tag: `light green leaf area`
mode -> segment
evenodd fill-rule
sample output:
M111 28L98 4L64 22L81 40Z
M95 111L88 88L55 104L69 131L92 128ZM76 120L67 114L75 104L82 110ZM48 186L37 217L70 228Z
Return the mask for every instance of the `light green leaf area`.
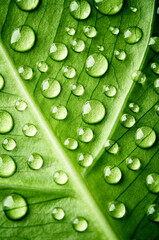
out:
M70 14L70 5L72 1L76 7L76 1L66 0L42 0L35 9L21 9L18 0L0 0L0 27L1 31L0 50L0 85L4 77L4 85L0 91L0 201L0 239L32 239L107 240L149 239L157 240L159 236L158 223L148 219L146 213L149 205L159 202L157 192L148 191L146 184L146 177L152 173L158 173L158 135L159 130L158 117L155 107L158 103L158 95L154 89L154 81L157 77L150 67L152 63L159 61L158 54L150 51L148 44L154 28L154 36L158 36L158 22L154 21L156 17L156 0L125 0L121 11L114 15L103 15L95 7L94 1L88 0L91 7L91 13L85 20L78 20ZM136 130L144 126L151 127L148 138L152 136L152 143L150 148L142 148L146 140L142 139L139 145L135 143ZM94 54L102 54L108 61L108 69L103 59L95 69L93 74L86 70L87 58ZM64 51L63 59L52 59L49 54L52 43L62 43L67 46L68 54ZM33 30L25 35L21 46L14 45L14 41L19 37L18 27L21 31L23 24ZM47 87L48 79L58 80L53 96L49 96L42 89ZM121 124L120 120L124 113L130 114L135 124L130 128L126 128ZM146 80L143 84L132 81L132 74L139 69L146 75ZM126 162L130 157L137 157L141 163L140 169L134 171ZM91 120L82 114L83 111L89 112L90 105L83 107L90 100L97 100ZM10 124L7 118L2 119L1 110L10 113L13 119L13 127L4 133L2 129ZM110 166L116 166L115 179L106 179L105 169ZM89 128L90 139L85 142L79 132L80 128ZM84 30L89 26L94 27L98 33L92 39ZM134 38L140 37L134 44L128 40L124 40L124 35L129 38L130 30L134 31ZM84 46L82 50L72 46L73 39L80 39ZM117 91L111 96L103 90L110 84ZM23 51L25 47L25 41L35 32L35 43L32 37L32 43L27 44L28 51ZM12 166L4 163L7 156L11 157L15 165L12 172ZM130 108L130 103L136 103L139 107L139 111L135 113ZM114 141L114 145L106 151L105 144L108 139ZM62 106L62 114L59 120L55 117L58 106ZM110 205L110 201L119 201L119 211L114 211L114 205ZM14 196L25 197L22 205L14 200ZM77 84L81 84L80 91L73 91L71 87ZM118 143L120 149L114 154L110 153ZM73 67L72 78L65 67ZM45 70L39 67L39 62L45 62ZM26 68L29 73L26 80L23 73ZM73 143L70 148L67 139L72 138ZM37 1L22 1L34 5ZM89 157L89 161L82 161L82 157ZM8 144L9 139L13 139L12 145ZM82 0L77 2L81 5L86 1ZM72 28L73 33L68 32L68 28ZM154 129L157 139L153 139ZM55 214L58 209L62 215ZM159 179L155 188L159 188ZM85 4L84 13L88 12ZM22 51L15 51L19 46ZM92 122L93 118L97 119L96 123ZM118 55L118 51L122 53L126 55ZM104 74L97 74L102 70ZM11 171L10 175L4 175ZM19 220L16 214L20 214ZM91 61L87 65L92 64L92 57ZM24 209L28 210L23 213Z

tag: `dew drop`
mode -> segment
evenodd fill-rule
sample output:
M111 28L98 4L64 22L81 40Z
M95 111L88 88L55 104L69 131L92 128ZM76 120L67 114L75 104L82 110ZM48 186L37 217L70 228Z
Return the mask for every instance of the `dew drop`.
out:
M143 35L143 33L141 29L137 27L129 27L124 33L124 38L125 42L127 42L129 44L134 44L140 41Z
M10 44L13 50L20 52L25 52L33 48L33 47L35 43L35 34L32 28L28 26L23 25L23 26L16 28L13 32L11 38Z
M74 229L79 232L83 232L87 229L88 225L88 224L87 220L83 217L77 217L73 220L73 224L72 224Z
M16 220L20 220L21 219L26 215L28 211L28 207L26 201L23 196L14 193L14 194L9 195L4 199L3 204L3 210L7 218L14 221Z
M91 141L92 141L94 134L93 136L93 132L90 128L86 127L81 127L78 131L78 137L81 142L83 142L87 143Z
M115 166L106 166L104 169L104 178L107 183L112 184L116 184L120 181L122 177L122 173L119 167Z
M10 132L12 130L13 126L13 119L10 113L6 111L2 111L4 110L0 111L0 134L4 134Z
M20 111L24 111L27 107L27 103L26 102L22 100L18 100L17 102L16 100L15 106L16 110Z
M159 204L152 204L148 207L147 211L147 215L148 219L154 222L159 222Z
M91 156L89 153L81 153L78 158L78 162L80 166L81 165L83 167L88 167L92 164L93 160L92 154Z
M58 106L53 106L51 113L52 113L52 117L57 120L64 120L67 116L67 110L65 106L61 105L56 105Z
M102 121L106 114L106 112L105 108L103 104L97 100L89 100L91 101L87 101L83 106L82 119L83 117L84 122L88 123L89 124L93 124L98 123Z
M91 26L87 26L85 27L84 28L84 32L85 36L89 38L93 38L96 37L97 33L97 31L95 27Z
M130 128L134 126L132 125L134 125L136 121L134 117L132 115L128 114L123 114L120 120L122 125L123 126L127 128Z
M61 87L60 83L56 80L51 78L46 78L48 79L43 80L42 85L42 93L44 97L49 98L53 98L57 97L60 93L61 91Z
M75 78L76 72L75 68L74 68L70 66L66 66L65 68L64 66L63 73L64 77L69 78L67 79L72 79L74 76Z
M141 162L140 159L139 159L136 157L130 157L126 159L126 164L129 169L134 171L139 170L141 166Z
M112 85L106 85L104 88L104 92L107 97L114 97L116 94L116 88Z
M76 32L74 28L72 27L66 27L65 29L68 35L72 36L75 35Z
M100 45L97 46L97 47L100 52L104 51L104 46Z
M2 90L4 86L5 82L3 77L0 73L0 90Z
M25 125L22 130L25 136L31 137L36 135L37 131L36 127L32 124L29 123Z
M16 166L15 162L12 157L8 156L10 155L1 154L0 157L0 177L8 177L12 176L15 172L16 170Z
M85 44L83 40L77 38L73 40L72 43L72 48L75 52L79 53L83 51L85 47Z
M78 145L78 143L75 139L71 138L67 138L64 142L64 146L68 149L70 150L74 150L77 149Z
M95 77L99 77L103 76L106 72L108 68L108 62L105 56L100 53L95 53L91 55L87 58L86 63L86 71L90 76Z
M159 75L159 64L155 62L151 64L151 69L153 72L154 73L158 75Z
M149 191L153 193L159 193L159 174L157 173L152 173L148 175L146 179L146 185Z
M89 17L89 16L91 12L91 7L89 3L87 1L83 0L81 1L75 0L71 2L70 7L70 12L73 17L78 20L83 20Z
M83 85L76 83L74 84L73 84L71 89L72 93L76 96L80 96L83 95L84 91L84 89Z
M126 55L125 51L121 50L115 50L114 53L117 60L121 61L125 60L126 56Z
M140 111L140 108L138 104L134 103L129 103L129 108L132 112L137 113Z
M61 170L57 171L56 171L53 177L56 184L63 185L67 183L68 181L68 177L65 172L64 172Z
M35 153L31 154L31 155L28 159L28 165L31 169L36 170L40 169L42 167L43 163L43 159L39 154Z
M118 35L120 31L117 27L112 27L112 25L109 29L113 35Z
M16 147L16 143L14 139L10 138L6 138L6 140L5 138L2 144L3 148L8 151L11 151L15 149Z
M135 7L131 6L130 9L133 13L136 13L138 9Z
M135 139L136 145L140 147L141 148L149 148L153 146L156 140L156 135L155 131L152 128L145 126L138 128L135 135Z
M159 105L158 103L155 107L155 112L156 110L157 115L159 115Z
M155 80L154 83L154 89L157 94L159 94L159 78Z
M115 141L111 140L107 140L105 144L105 150L108 152L112 154L117 154L119 150L118 142L117 144Z
M48 70L48 66L46 62L42 61L38 63L38 70L43 73L47 72Z
M27 11L31 11L35 9L38 5L39 4L39 0L15 0L16 3L18 7L22 10Z
M123 203L119 201L113 201L109 203L108 206L108 211L109 215L113 217L114 218L119 219L124 217L126 213L126 208L124 204L125 203Z
M106 15L114 15L118 13L121 9L123 5L123 2L125 1L121 0L110 0L112 1L106 0L94 0L95 6L97 10L100 10L98 11Z
M52 214L53 218L56 220L62 220L64 218L65 214L63 209L59 207L57 207L53 209Z
M50 56L53 60L58 61L62 61L66 58L68 54L68 50L65 44L61 43L54 43L51 45L50 52Z
M135 71L132 75L132 79L134 82L138 82L139 84L143 84L146 80L146 75L142 72L138 70L139 71Z
M149 43L150 48L151 48L154 52L159 53L159 37L151 37Z
M33 76L33 71L31 67L27 66L23 66L19 67L18 71L21 77L25 80L31 80Z

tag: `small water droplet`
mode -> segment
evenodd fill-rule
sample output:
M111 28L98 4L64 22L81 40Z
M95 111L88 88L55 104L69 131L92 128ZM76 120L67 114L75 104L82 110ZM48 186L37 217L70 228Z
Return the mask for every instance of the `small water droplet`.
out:
M146 179L146 185L149 191L153 193L159 193L159 174L157 173L152 173L148 175Z
M127 42L129 44L134 44L140 41L143 35L143 34L142 30L138 27L129 27L124 33L124 38L125 42Z
M0 177L8 177L12 176L15 172L16 170L16 166L15 162L12 157L8 156L10 155L1 154L0 157Z
M71 89L72 93L76 96L80 96L83 95L84 91L84 89L83 85L76 83L74 84L73 84Z
M83 217L76 217L73 221L73 227L76 231L80 232L84 232L87 228L88 227L88 223L86 219Z
M18 7L22 10L27 11L31 11L35 9L38 5L39 4L39 0L15 0L16 3Z
M67 138L64 142L64 146L68 149L70 150L74 150L77 149L78 145L78 143L75 139L71 138Z
M60 83L56 80L51 78L46 78L48 79L43 80L42 85L42 93L44 97L49 98L53 98L57 97L60 93L61 91L61 87Z
M116 184L120 181L122 177L122 173L119 167L115 166L106 166L104 169L104 178L107 183L112 184Z
M149 148L153 146L156 140L156 135L155 131L152 128L145 126L138 128L135 135L135 141L136 145L140 147L141 148Z
M52 214L53 218L56 220L62 220L64 218L65 214L63 209L59 207L57 207L53 209Z
M70 7L70 12L73 17L78 20L83 20L89 17L89 16L91 12L91 8L90 4L86 1L85 0L81 1L77 0L75 0L71 2Z
M90 76L95 77L99 77L103 76L106 72L108 68L108 62L105 56L100 53L95 53L91 55L87 58L86 63L86 71Z
M53 60L58 61L62 61L66 58L68 54L68 50L65 44L61 43L54 43L51 45L50 52L50 56Z
M132 80L139 83L139 84L143 84L146 80L146 75L142 72L138 70L139 71L135 71L132 75Z
M104 46L100 45L97 46L97 47L99 51L102 51L100 52L104 51Z
M115 27L110 27L109 29L113 35L118 35L120 31L119 28Z
M36 135L37 131L36 127L32 124L29 123L25 125L22 130L25 136L31 137Z
M91 141L92 141L93 137L93 132L90 128L86 127L81 127L78 131L78 137L81 142L83 142L87 143Z
M127 128L130 128L134 126L132 125L134 125L136 121L134 117L132 115L128 114L123 114L120 120L122 125L123 126Z
M42 61L38 63L38 70L43 73L48 71L48 66L46 62Z
M23 25L23 26L16 28L13 32L11 38L10 44L13 50L20 52L25 52L29 50L34 47L35 41L35 33L31 27Z
M157 115L159 115L159 105L158 103L155 107L155 112L156 110Z
M63 73L64 77L69 78L67 79L72 79L74 76L75 78L76 72L75 68L74 68L70 66L66 66L65 68L64 66Z
M147 215L148 219L154 222L159 222L159 204L152 204L148 207L147 211Z
M114 53L117 60L121 61L125 60L126 56L126 55L125 51L121 50L115 50Z
M130 10L134 13L136 13L138 9L136 7L132 6L131 5Z
M126 208L124 204L125 203L123 203L119 201L113 201L109 203L108 206L108 211L109 215L113 217L114 218L119 219L124 217L126 213Z
M126 164L129 169L134 171L139 170L141 166L141 162L140 159L139 159L136 157L130 157L126 159Z
M154 52L159 53L159 37L151 37L149 43L150 48L151 48Z
M5 82L3 77L0 73L0 90L2 90L4 86L4 84Z
M56 105L58 106L53 106L51 113L52 113L52 117L57 120L64 120L67 116L67 110L65 106L61 105Z
M28 160L28 165L31 169L36 170L40 169L42 167L43 163L43 159L39 154L35 153L31 154L31 155Z
M112 154L117 154L119 150L118 142L117 144L115 141L111 140L107 140L105 144L105 150L108 152Z
M88 167L92 164L93 160L92 154L91 156L89 153L81 153L78 158L78 162L80 166L81 165L83 167Z
M79 53L83 51L85 47L85 45L84 41L78 38L77 38L73 40L72 43L72 48L75 52Z
M154 73L158 75L159 75L159 63L154 62L154 63L151 64L151 69L153 72Z
M27 103L26 102L22 100L18 100L17 102L16 100L15 106L16 110L20 111L24 111L27 107Z
M14 194L9 195L4 199L3 204L3 210L5 214L8 219L13 220L13 221L22 219L26 215L28 211L28 207L26 201L23 196L14 193Z
M129 108L132 112L137 113L140 111L140 108L138 104L134 103L129 103Z
M125 1L121 0L116 0L118 1L114 0L109 1L107 0L94 0L95 5L96 9L100 11L102 13L106 15L114 15L118 13L121 9L123 5L123 2Z
M14 139L10 138L6 138L6 140L5 138L2 144L3 148L8 151L11 151L15 149L16 145L16 143Z
M18 71L21 77L25 80L31 80L33 76L33 71L31 67L27 66L23 66L19 67Z
M72 36L75 35L76 32L74 28L72 27L66 27L65 29L68 35Z
M63 185L67 183L68 181L68 176L67 175L64 171L60 170L58 171L56 171L53 177L56 184Z
M106 85L104 88L104 92L107 97L114 97L116 94L116 88L112 85L108 84L110 85Z
M2 111L4 110L0 111L0 133L3 134L7 133L11 131L13 127L13 119L10 113L6 111Z
M155 80L154 83L154 89L157 94L159 94L159 78Z
M106 114L106 112L105 108L103 104L97 100L89 100L91 101L87 101L83 106L83 108L82 117L85 122L89 124L93 124L98 123L102 121Z
M84 32L85 36L89 38L93 38L96 37L97 33L97 31L95 27L91 26L87 26L85 27L84 28Z

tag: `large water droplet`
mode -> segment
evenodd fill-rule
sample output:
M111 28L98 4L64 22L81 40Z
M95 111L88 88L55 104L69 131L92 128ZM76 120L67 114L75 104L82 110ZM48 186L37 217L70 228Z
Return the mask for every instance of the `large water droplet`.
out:
M42 61L38 63L38 70L43 73L48 71L48 66L46 62Z
M141 84L143 84L146 80L146 75L142 72L138 70L139 71L135 71L132 75L132 80Z
M147 215L148 219L154 222L159 222L159 204L152 204L148 207L147 211Z
M96 37L97 33L97 31L95 27L91 26L87 26L85 27L84 28L84 32L85 36L89 38L93 38Z
M51 45L50 52L50 56L53 60L57 61L61 61L65 59L66 58L68 54L68 50L65 44L61 43L54 43Z
M25 80L31 80L33 76L33 71L31 67L27 66L21 66L18 70L19 73L21 77Z
M122 177L122 173L119 167L115 166L106 166L104 169L104 178L107 183L112 184L116 184L120 181Z
M80 96L83 95L84 91L84 89L83 85L76 83L74 84L73 84L71 89L72 93L76 96Z
M43 163L43 159L39 154L35 153L34 153L29 157L28 161L28 165L31 169L36 170L40 169L42 167Z
M91 156L89 153L81 153L79 156L78 161L79 165L81 165L83 167L88 167L92 164L93 160L92 154Z
M146 179L146 184L149 191L153 193L159 193L159 174L157 173L152 173L148 175Z
M114 97L116 94L116 88L112 85L106 85L104 88L104 92L107 97Z
M70 150L74 150L77 149L78 145L78 143L75 139L71 138L67 138L64 142L64 146L68 149Z
M154 83L154 89L157 94L159 94L159 78L155 80Z
M119 219L124 217L126 213L126 208L124 204L124 203L117 201L113 201L109 203L108 206L108 211L109 215L113 217L114 218L115 218Z
M159 63L154 62L154 63L151 64L151 68L153 72L154 73L158 75L159 75Z
M132 115L128 114L123 114L120 120L122 125L123 126L127 128L130 128L135 124L136 120L135 119Z
M142 30L138 27L129 27L124 33L124 40L129 44L134 44L140 41L143 35L143 34Z
M157 53L159 53L159 37L151 37L150 40L149 45L152 50Z
M44 97L49 98L53 98L57 97L60 93L61 91L61 87L60 83L56 80L54 79L49 78L45 79L42 83L42 93Z
M32 124L29 123L25 125L22 130L25 136L31 137L36 135L37 131L36 127Z
M24 25L20 27L15 29L12 34L10 44L12 48L13 49L19 52L25 52L29 50L34 46L35 42L35 34L32 28Z
M134 103L129 103L129 108L132 112L137 113L140 111L140 108L138 104Z
M83 0L81 1L75 0L71 2L70 7L70 12L73 17L78 20L83 20L89 17L89 16L91 12L91 7L89 3L87 1Z
M91 141L92 141L93 137L93 131L89 128L85 127L81 127L78 131L78 136L80 141L83 142L87 143Z
M126 159L126 164L129 169L135 171L140 169L141 165L140 159L139 159L136 157L130 157Z
M64 77L69 78L67 79L72 79L74 76L75 78L76 72L75 68L74 68L70 66L66 66L65 68L64 66L63 73Z
M106 15L113 15L118 13L121 9L123 5L124 0L123 2L123 0L110 0L112 1L106 0L94 0L95 4L95 6L97 9L98 10L102 13Z
M39 4L39 0L15 0L15 1L17 5L21 10L28 11L34 10L38 5Z
M125 51L121 50L115 50L114 53L117 60L121 61L125 60L126 56L126 55Z
M72 27L66 27L65 29L68 35L73 36L76 32L74 28Z
M60 170L56 172L55 173L53 177L56 184L63 185L67 183L68 181L68 177L66 173L64 171Z
M98 77L103 76L106 72L108 68L108 62L104 55L103 55L100 53L95 53L91 55L87 58L86 63L86 71L90 76L94 77Z
M5 82L3 77L0 73L0 90L2 90L4 86L4 84Z
M97 100L92 100L88 101L84 104L83 109L82 116L84 121L89 124L93 124L101 122L105 116L106 113L105 108L103 104Z
M83 51L85 47L85 44L83 40L77 38L73 40L72 43L72 48L75 52L79 53Z
M56 220L62 220L64 218L65 214L63 209L59 207L57 207L53 209L52 214L53 218Z
M84 232L87 228L88 227L88 223L86 219L82 217L76 217L73 221L73 227L76 231L80 232Z
M67 116L67 110L65 106L61 105L56 105L58 106L53 106L51 113L52 113L52 117L57 120L64 120Z
M24 111L27 107L27 103L26 102L22 100L18 100L17 102L16 100L15 106L16 110L20 111Z
M11 131L13 127L13 119L10 113L6 111L2 111L4 110L0 111L0 134L2 134L7 133Z
M7 155L0 155L0 177L8 177L12 176L15 172L16 170L16 166L15 161L12 159L13 158Z
M113 35L118 35L120 31L119 28L115 27L110 27L109 29Z
M105 144L105 150L108 152L112 154L117 154L119 150L118 142L117 144L115 141L111 140L107 140Z
M156 140L156 135L155 131L152 128L145 126L138 128L135 135L135 141L138 146L142 148L149 148L153 146Z
M6 140L5 138L2 144L3 148L8 151L11 151L15 149L16 145L16 143L14 139L10 138L6 138Z
M3 210L6 216L11 220L13 220L13 221L22 219L27 213L28 211L28 207L25 199L21 195L17 194L14 193L6 197L3 202Z

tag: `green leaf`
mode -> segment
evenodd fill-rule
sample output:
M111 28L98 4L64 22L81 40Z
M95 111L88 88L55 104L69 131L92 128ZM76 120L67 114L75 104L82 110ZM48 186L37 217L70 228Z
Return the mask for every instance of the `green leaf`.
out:
M112 11L119 11L112 5L119 4L112 0L102 3L95 1L77 1L83 10L70 12L70 8L71 0L51 0L35 1L1 0L0 19L1 38L0 43L0 82L2 86L0 92L0 136L1 150L0 155L0 239L59 239L81 240L86 239L97 240L158 239L159 234L158 223L151 220L146 215L149 205L158 203L158 190L149 191L146 185L146 178L149 174L158 173L158 135L159 127L156 106L158 102L157 90L154 91L154 81L158 77L150 67L152 63L159 61L158 54L149 50L149 41L153 30L153 36L158 36L158 20L154 21L156 17L156 0L126 0L119 13ZM135 142L136 130L144 126L151 128L146 138ZM127 158L137 157L141 163L141 167L136 171L126 164ZM144 83L132 81L132 74L138 70L142 71L139 77L146 75L146 79ZM49 54L50 48L53 43L53 52L59 43L64 45L59 45L63 50L60 56L55 53ZM103 175L105 170L111 171L108 166L114 166L115 175L111 178ZM61 207L65 215L60 219L56 218L54 213ZM106 151L106 140L113 140L113 146ZM62 106L60 120L55 116L58 106ZM123 114L128 114L130 121L125 122L120 120ZM96 68L89 68L92 61L99 59ZM131 103L135 103L139 106L139 110L132 111ZM114 211L111 201L117 201L115 207L119 207L119 211ZM10 156L14 162L9 162L5 163L5 156ZM13 198L23 196L22 205ZM107 85L112 85L111 91L103 93ZM94 27L91 33L84 30L89 26ZM46 88L52 82L52 88L49 93ZM79 135L82 130L86 131L87 136ZM129 35L131 31L135 35L130 39ZM79 88L71 90L76 83ZM89 116L90 106L94 112ZM71 46L72 42L76 37L75 45ZM13 128L11 123L10 115L13 119ZM15 139L8 143L6 139ZM28 134L28 126L32 126ZM156 185L156 190L159 184L159 179ZM92 39L89 34L95 35Z

